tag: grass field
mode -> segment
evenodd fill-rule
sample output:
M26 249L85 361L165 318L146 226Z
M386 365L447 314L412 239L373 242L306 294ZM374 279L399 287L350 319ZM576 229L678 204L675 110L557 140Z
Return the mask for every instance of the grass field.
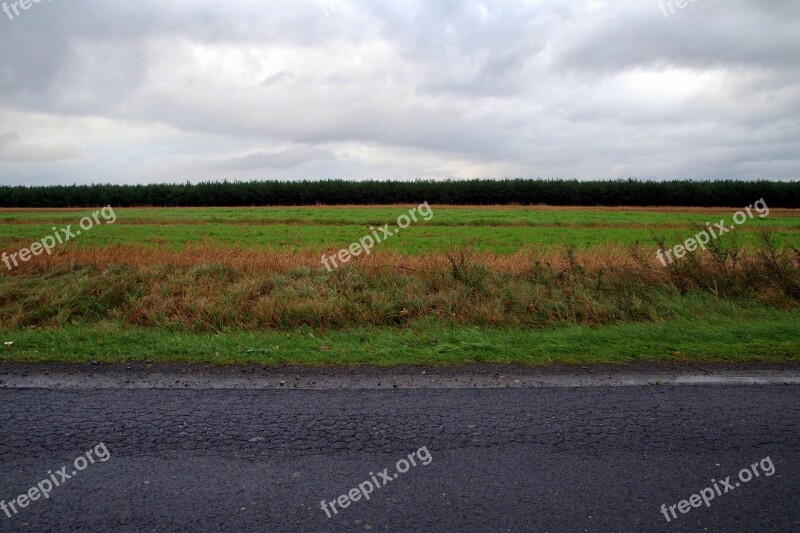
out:
M659 208L433 207L433 218L413 224L377 246L369 257L361 257L328 273L320 262L320 253L332 254L368 234L371 226L393 225L411 206L378 207L117 209L114 224L101 224L55 249L53 256L42 255L0 275L0 340L14 343L0 352L0 361L123 361L128 360L284 363L398 364L403 363L517 362L526 364L684 360L786 361L800 358L800 210L771 209L768 216L752 218L712 243L710 251L692 254L665 269L654 256L659 241L670 247L692 236L708 222L729 221L736 209ZM0 249L12 253L71 223L73 227L91 210L0 209Z
M434 207L434 217L429 221L419 221L403 231L403 238L387 241L381 248L407 254L426 254L446 246L462 246L499 253L511 253L530 246L614 246L640 243L652 246L659 237L679 243L708 222L714 223L724 218L729 220L735 210L731 209L591 209L499 207L476 208L458 207ZM392 223L411 206L386 207L252 208L116 209L118 221L100 231L87 233L75 243L78 247L102 246L116 244L140 244L179 249L188 245L205 243L280 251L318 251L346 246L367 232L368 227ZM52 226L73 225L90 210L0 210L0 244L6 250L10 245L38 239L51 232ZM757 241L759 228L770 227L779 245L797 244L800 233L800 210L773 209L766 218L755 217L723 238L742 244L751 244Z

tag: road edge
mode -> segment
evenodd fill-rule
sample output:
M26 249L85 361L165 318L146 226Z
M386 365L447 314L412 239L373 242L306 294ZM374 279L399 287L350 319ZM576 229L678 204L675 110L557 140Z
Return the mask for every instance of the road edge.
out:
M652 386L667 385L800 385L800 362L779 364L641 363L626 365L609 365L579 366L557 365L532 367L519 365L459 365L455 366L349 367L337 366L315 367L243 365L239 366L217 366L205 364L157 364L153 363L105 364L44 364L0 363L0 388L13 389L37 388L52 389L237 389L272 390L405 389L447 389Z

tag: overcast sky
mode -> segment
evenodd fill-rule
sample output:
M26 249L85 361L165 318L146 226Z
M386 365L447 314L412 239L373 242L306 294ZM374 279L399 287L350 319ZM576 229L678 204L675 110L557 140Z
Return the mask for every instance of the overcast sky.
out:
M44 0L25 10L0 14L0 184L117 183L227 179L558 177L563 178L800 178L800 0L697 0L671 13L655 0L418 0L293 0L289 1L121 0Z

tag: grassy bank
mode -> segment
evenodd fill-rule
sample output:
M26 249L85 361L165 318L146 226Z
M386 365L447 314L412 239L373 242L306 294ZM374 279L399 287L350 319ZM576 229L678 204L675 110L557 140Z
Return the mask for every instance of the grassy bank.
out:
M744 308L709 303L704 309L687 309L685 314L666 321L609 325L601 327L573 326L535 330L515 328L478 328L418 321L403 328L360 328L322 332L309 328L288 332L221 331L214 333L193 333L160 328L139 328L120 323L78 324L57 329L42 328L0 331L0 340L14 342L13 346L0 351L0 362L126 362L130 361L234 363L319 365L323 364L350 365L447 364L481 362L538 365L558 363L579 364L680 361L776 362L800 361L800 313L759 306Z
M577 255L568 250L556 255L516 258L448 256L407 259L415 267L391 268L376 257L371 265L351 266L329 273L317 268L291 266L276 264L245 270L222 264L130 266L64 263L0 277L0 336L13 344L1 351L0 360L26 362L149 361L280 364L439 364L480 362L533 364L566 363L621 363L637 361L787 361L800 359L800 312L797 269L789 252L765 249L760 254L696 258L668 269L646 262L632 250L602 258Z
M173 209L133 209L121 211L115 224L98 226L70 243L0 275L0 330L8 343L0 359L12 361L125 361L129 360L328 364L419 364L499 362L534 364L683 360L772 361L796 359L800 353L800 252L795 248L798 214L774 210L769 218L754 218L726 237L665 267L655 257L656 244L636 239L674 232L676 243L693 234L702 220L720 220L726 210L645 210L522 208L451 208L438 211L431 221L407 228L372 252L329 272L320 263L320 250L335 251L364 235L369 224L389 223L408 208L396 206L379 208ZM82 211L12 211L1 212L0 243L25 243L77 218Z
M320 330L402 326L421 320L464 326L531 328L669 320L691 307L702 311L712 299L743 306L755 301L784 309L796 309L800 300L800 273L794 251L777 249L767 243L754 252L720 250L690 256L666 268L640 248L609 250L606 255L578 253L569 248L552 254L524 253L510 257L466 252L410 257L381 254L328 272L320 265L297 263L294 255L243 256L220 250L237 260L258 259L252 265L211 262L191 264L158 264L175 258L168 254L121 258L112 249L109 257L84 258L62 253L45 265L27 265L14 275L0 275L0 328L65 327L78 323L114 321L140 327L169 328L198 332L230 330L293 330L306 325Z

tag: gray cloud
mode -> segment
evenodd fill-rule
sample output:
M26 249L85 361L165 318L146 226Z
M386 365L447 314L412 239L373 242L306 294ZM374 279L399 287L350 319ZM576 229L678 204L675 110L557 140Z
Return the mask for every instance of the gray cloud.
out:
M0 66L0 120L16 133L0 135L0 183L80 181L159 181L165 179L282 178L295 179L325 177L380 178L508 176L666 178L671 177L796 178L800 172L800 53L800 4L793 0L698 0L665 19L656 0L480 0L299 0L295 2L221 3L208 0L138 1L77 0L37 4L14 20L0 19L0 47L7 51ZM264 150L264 146L295 146L283 151Z
M19 142L20 138L18 134L14 132L10 132L6 133L0 134L0 150L4 149L8 145L17 142Z
M38 163L57 162L85 158L87 155L84 148L76 143L68 141L53 142L41 141L23 141L17 133L12 132L0 134L0 161L10 163Z
M332 160L336 158L332 152L311 147L300 147L277 152L258 152L217 162L212 167L223 170L246 170L259 169L267 167L274 168L289 168L313 161Z
M667 18L660 16L654 17L649 13L629 12L592 28L577 37L565 47L562 59L564 66L606 72L649 67L655 68L678 67L695 69L718 68L735 69L751 68L777 68L796 69L800 64L800 55L796 51L800 26L800 4L791 0L699 0Z

